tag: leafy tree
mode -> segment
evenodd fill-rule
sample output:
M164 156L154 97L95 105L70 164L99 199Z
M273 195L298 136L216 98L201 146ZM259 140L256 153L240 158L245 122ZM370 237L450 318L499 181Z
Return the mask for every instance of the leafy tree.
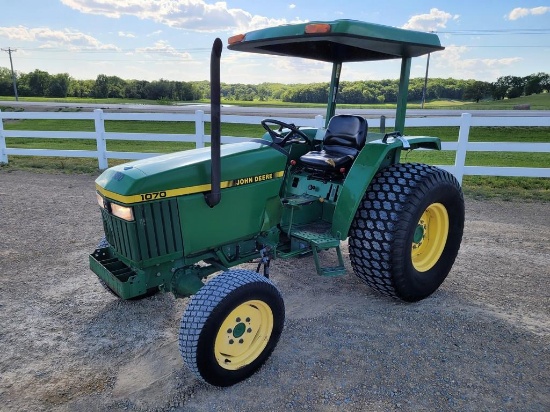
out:
M364 103L366 102L364 97L363 92L361 85L356 82L347 82L343 84L339 93L338 101L342 103Z
M486 97L490 92L491 88L491 84L487 82L473 80L468 82L464 90L463 97L467 100L472 100L478 103L482 99Z
M107 76L107 97L112 98L123 98L125 94L126 81L121 78L117 76Z
M525 79L521 77L515 76L505 76L508 80L509 87L507 91L507 97L510 98L516 98L522 96L525 86Z
M94 80L77 80L70 78L69 90L68 95L72 97L92 97L92 92L95 82Z
M364 101L367 103L372 103L375 101L376 97L372 91L368 89L364 89L362 92Z
M92 89L92 93L93 97L100 98L107 98L109 93L109 83L108 76L107 76L103 74L99 74L96 79L94 85Z
M13 81L11 71L10 69L4 67L0 67L0 96L6 96L13 95L14 91L13 90Z
M313 84L299 85L295 85L283 93L282 97L283 101L293 102L316 103L325 103L328 99L328 95L329 83L315 83Z
M415 78L410 80L409 84L408 95L408 101L421 101L422 99L424 84L423 79L419 78Z
M257 86L257 91L258 97L260 101L264 101L267 100L270 94L268 88L265 84L264 84Z
M199 82L194 82L192 83L194 87L195 91L194 90L195 95L194 100L202 99L206 99L210 98L210 83L207 81L197 81ZM224 85L222 82L222 90Z
M385 102L392 102L392 103L397 101L398 89L397 82L393 83L395 82L388 81L386 85L382 87L381 91L385 99Z
M491 93L494 100L501 100L505 98L506 97L507 91L509 86L505 77L499 77L495 82L491 84Z
M503 76L498 78L496 82L492 83L492 95L495 100L503 99L504 97L511 98L516 98L522 96L524 92L527 82L527 77L524 78L516 76Z
M58 74L50 77L47 89L45 93L45 97L63 97L63 98L67 97L69 91L70 81L70 76L66 72L62 74Z
M175 86L176 96L177 100L182 101L186 101L195 100L195 96L197 95L196 91L192 83L186 82L181 82L177 81L179 82L175 82Z
M525 84L525 95L528 96L533 94L537 94L542 93L545 88L548 84L550 80L550 76L546 73L538 72L540 73L532 74L524 78Z
M26 91L29 96L44 97L50 81L50 76L48 72L42 71L37 69L32 72L21 76L21 83L26 87Z
M21 96L50 96L61 97L69 95L74 97L121 98L182 101L206 99L210 98L210 85L208 81L181 82L162 79L151 82L140 80L126 80L116 76L98 75L95 80L77 80L70 78L68 73L53 75L38 69L28 74L21 73L18 77L18 91ZM441 99L461 100L465 99L477 101L489 95L496 99L510 98L550 91L550 76L546 73L536 73L525 77L509 76L501 76L493 83L478 81L447 78L433 78L427 80L426 100ZM327 103L329 91L329 83L291 84L263 83L258 85L221 83L222 98L228 100L258 100L263 101L271 99L301 103ZM383 80L345 81L340 82L338 101L342 103L362 104L367 103L393 103L397 102L398 80L392 79ZM408 101L421 101L425 78L411 78L409 84ZM10 69L0 67L0 94L11 95L13 91Z
M162 79L159 81L154 81L147 84L144 90L146 94L145 97L146 99L155 100L165 99L169 99L169 87L166 81Z
M146 89L149 82L141 80L127 80L124 90L124 97L131 99L141 99L146 97Z
M550 75L546 73L541 77L541 86L543 90L549 93L550 93Z

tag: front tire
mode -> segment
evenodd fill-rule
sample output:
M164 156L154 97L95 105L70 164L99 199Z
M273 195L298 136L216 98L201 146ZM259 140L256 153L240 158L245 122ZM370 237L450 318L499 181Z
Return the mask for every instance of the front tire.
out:
M350 230L349 243L350 258L355 274L372 288L385 295L408 301L418 301L432 294L446 278L456 258L462 238L465 212L462 192L459 184L453 175L439 168L422 164L396 164L380 171L374 178L366 192L356 213Z
M182 317L179 338L179 348L185 364L201 379L210 384L217 386L230 386L247 378L260 368L274 350L283 329L285 315L283 299L275 286L266 278L254 272L239 269L225 272L215 277L203 287L191 299Z

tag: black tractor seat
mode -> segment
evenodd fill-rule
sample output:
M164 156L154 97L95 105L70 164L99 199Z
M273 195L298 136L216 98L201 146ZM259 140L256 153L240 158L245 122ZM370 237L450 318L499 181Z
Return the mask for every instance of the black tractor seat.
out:
M330 119L323 141L322 151L311 151L301 156L300 160L303 165L308 168L330 172L338 172L343 168L348 171L356 157L365 144L368 126L367 122L363 117L354 115L336 115Z

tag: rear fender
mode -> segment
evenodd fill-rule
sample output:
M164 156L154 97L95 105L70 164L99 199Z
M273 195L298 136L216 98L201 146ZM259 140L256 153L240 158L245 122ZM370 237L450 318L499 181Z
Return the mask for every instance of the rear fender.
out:
M378 171L387 166L399 162L400 155L402 148L402 142L396 139L390 139L385 143L380 140L368 142L358 155L352 167L347 175L336 205L333 217L332 228L332 234L343 241L347 236L356 211L371 181ZM420 137L407 137L406 137L412 149L420 148L440 150L441 147L440 138L422 136Z
M411 137L409 136L405 136L411 147L411 150L419 148L429 149L436 150L441 150L441 143L440 139L436 137L422 136Z

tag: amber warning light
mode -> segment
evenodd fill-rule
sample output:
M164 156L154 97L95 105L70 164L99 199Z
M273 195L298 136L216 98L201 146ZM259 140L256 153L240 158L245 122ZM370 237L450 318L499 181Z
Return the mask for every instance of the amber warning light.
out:
M241 42L244 40L245 36L244 34L240 34L232 36L228 39L228 43L229 45Z
M331 27L330 24L322 23L318 23L316 24L312 24L306 25L305 29L305 33L308 34L323 33L327 33L331 31Z

